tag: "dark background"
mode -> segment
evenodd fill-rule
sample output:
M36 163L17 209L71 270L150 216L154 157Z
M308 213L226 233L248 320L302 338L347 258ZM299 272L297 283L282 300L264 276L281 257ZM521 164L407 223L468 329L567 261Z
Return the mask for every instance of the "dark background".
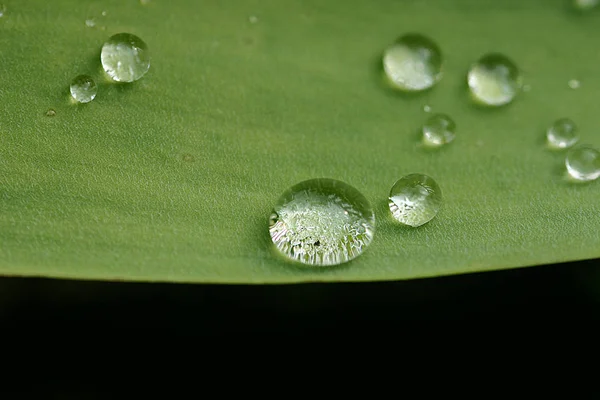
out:
M80 281L28 278L0 278L0 326L4 332L25 333L33 329L89 329L94 332L103 329L153 331L176 335L216 335L225 333L268 332L309 333L319 330L412 329L404 322L439 320L487 320L498 322L518 320L589 323L600 319L600 259L586 261L438 278L395 282L281 285L206 285Z

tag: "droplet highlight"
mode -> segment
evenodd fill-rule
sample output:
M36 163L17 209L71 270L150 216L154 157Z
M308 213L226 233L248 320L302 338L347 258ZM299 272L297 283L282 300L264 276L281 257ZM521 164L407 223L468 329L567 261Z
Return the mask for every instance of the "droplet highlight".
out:
M435 114L426 120L422 127L423 139L426 145L437 147L449 143L453 141L455 137L456 125L453 119L445 114Z
M80 103L87 103L93 101L97 94L97 84L91 76L87 75L80 75L74 78L70 86L70 91L72 98L76 101Z
M150 58L148 49L146 43L138 37L129 33L120 33L113 36L103 45L101 53L101 60L103 68L111 79L118 82L133 82L138 80L144 76L148 71L150 67Z
M579 89L581 85L580 81L575 79L571 79L573 80L569 80L568 85L571 89Z
M468 85L473 98L478 103L490 106L501 106L510 103L521 89L522 80L519 69L514 62L504 55L495 53L485 55L472 65L468 73Z
M596 149L588 145L581 145L583 146L578 146L570 150L567 154L565 161L566 168L569 174L574 180L581 181L591 181L600 177L600 152Z
M373 211L367 199L356 189L341 181L323 178L301 182L287 190L279 199L274 207L269 223L270 236L277 250L288 259L312 266L332 266L347 262L361 255L372 241L375 230L375 219Z
M430 39L420 34L408 34L401 37L385 50L383 58L383 65L385 73L391 85L399 90L408 91L422 91L430 88L436 84L442 77L442 54L437 44Z
M393 186L389 195L389 207L392 215L396 220L402 224L414 227L418 227L430 221L437 215L442 204L442 192L436 181L432 178L423 174L416 173L405 176L397 181Z
M570 118L563 118L555 121L547 130L547 140L550 147L558 149L564 149L573 146L579 139L578 130L576 125Z

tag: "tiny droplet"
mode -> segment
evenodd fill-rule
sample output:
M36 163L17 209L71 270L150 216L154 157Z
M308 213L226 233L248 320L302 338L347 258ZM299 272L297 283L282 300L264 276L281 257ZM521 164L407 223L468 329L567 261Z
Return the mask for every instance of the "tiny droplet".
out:
M419 34L408 34L399 38L390 46L385 51L383 57L383 67L388 80L392 86L400 90L407 91L421 91L430 88L438 82L442 77L442 55L438 45L428 38Z
M422 128L423 137L424 143L430 146L440 146L452 142L455 137L456 124L447 114L435 114L426 120Z
M107 11L102 11L101 15L105 17L106 15L107 17Z
M476 102L486 105L493 106L501 106L510 103L517 94L521 86L521 78L519 70L515 64L507 57L501 54L495 53L485 55L472 65L468 73L468 85L472 95Z
M563 118L555 121L547 130L547 140L550 147L560 149L571 147L579 140L578 130L576 125L570 118Z
M92 101L96 97L97 91L97 85L93 78L88 75L80 75L74 78L70 86L70 93L74 100L80 103L87 103Z
M583 146L578 146L570 150L567 154L565 161L566 168L570 176L577 181L591 181L600 177L600 152L596 149L588 145L581 145Z
M269 223L269 230L272 241L279 252L288 259L312 266L328 266L342 264L361 255L372 241L375 229L375 216L367 199L356 189L341 181L323 178L301 182L287 190L278 200L272 212Z
M256 24L258 21L258 17L257 17L253 15L249 17L249 22L252 24Z
M423 111L427 113L431 112L432 111L432 107L428 106L430 105L426 105L423 107Z
M96 23L94 18L88 18L87 20L86 18L85 24L86 26L91 28L95 27Z
M7 9L5 5L4 4L0 4L0 18L4 17L6 14Z
M402 224L414 227L420 226L430 221L437 215L442 203L442 193L440 188L433 178L426 175L425 174L410 174L398 180L393 186L389 195L389 207L393 217Z
M570 79L572 80L569 80L568 85L571 89L576 89L580 88L581 84L579 80L574 79Z

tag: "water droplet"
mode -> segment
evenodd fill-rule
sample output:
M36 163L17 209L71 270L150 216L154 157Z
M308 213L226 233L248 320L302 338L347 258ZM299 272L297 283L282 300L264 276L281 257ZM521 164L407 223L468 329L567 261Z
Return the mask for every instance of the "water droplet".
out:
M428 106L430 105L426 105L423 107L423 111L427 113L431 112L432 111L432 107Z
M421 91L430 88L442 78L442 55L438 46L430 39L419 34L408 34L401 37L384 51L383 62L384 70L388 79L393 86L401 90L408 91Z
M563 118L554 122L547 130L547 139L550 146L554 148L564 149L573 146L579 139L576 124L571 120L567 118Z
M568 85L571 89L576 89L580 88L581 84L579 80L573 79L571 80L569 80Z
M96 23L94 18L87 18L85 22L86 26L91 28L95 27Z
M257 17L253 15L249 17L249 22L252 24L256 24L258 21L258 17Z
M140 0L140 3L143 5L147 5L149 4L151 0Z
M47 110L45 114L48 117L54 117L56 115L56 111L53 109L51 108Z
M423 225L431 220L437 215L442 203L442 193L440 188L436 182L429 176L422 174L410 174L402 178L395 183L390 191L389 200L389 208L394 218L402 224L417 227Z
M0 4L0 18L4 17L6 14L7 9L5 5L4 4Z
M72 96L77 102L82 103L87 103L92 101L96 97L97 91L97 87L96 83L93 78L88 75L80 75L74 78L70 86L70 92Z
M455 131L456 127L455 123L448 115L442 114L435 114L426 120L422 128L424 142L428 145L433 146L440 146L451 142L455 137Z
M521 78L519 70L515 64L508 58L502 54L492 53L483 56L472 66L468 73L468 84L472 95L477 102L491 106L500 106L510 103L516 95L521 85Z
M102 11L101 15L104 17L107 16L107 11Z
M115 81L120 82L133 82L143 77L149 69L150 65L150 58L148 49L146 43L141 39L133 34L125 33L121 33L113 36L103 45L101 53L101 59L102 65L107 74Z
M373 239L375 220L374 214L368 201L358 190L341 181L323 178L304 181L287 190L278 200L270 218L269 229L272 240L279 252L288 258L307 265L320 266L337 265L351 260L361 255Z
M573 0L574 6L579 9L582 10L587 10L596 7L600 2L599 0Z
M600 152L594 148L588 145L583 145L571 149L567 154L565 162L568 173L574 179L580 181L589 181L597 179L600 175Z

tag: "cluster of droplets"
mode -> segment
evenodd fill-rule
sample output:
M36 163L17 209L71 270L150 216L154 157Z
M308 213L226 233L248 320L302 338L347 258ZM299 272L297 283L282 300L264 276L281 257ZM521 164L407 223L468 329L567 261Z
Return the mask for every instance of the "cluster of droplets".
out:
M104 70L110 79L115 82L123 82L128 83L136 81L143 77L148 71L150 67L150 58L148 49L146 44L142 39L135 35L128 33L120 33L110 37L104 44L101 51L101 63ZM95 99L98 91L98 86L93 78L89 75L79 75L72 80L70 87L70 93L73 100L78 103L88 103ZM95 23L92 19L88 19L85 24L92 27Z

